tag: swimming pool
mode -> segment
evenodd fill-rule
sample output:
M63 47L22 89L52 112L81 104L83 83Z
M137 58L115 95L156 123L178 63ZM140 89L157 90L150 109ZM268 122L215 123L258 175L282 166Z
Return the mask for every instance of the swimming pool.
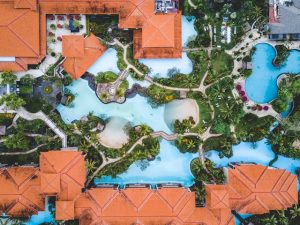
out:
M229 163L236 162L241 162L250 163L252 162L263 165L268 166L271 160L275 159L275 154L272 149L272 146L268 143L266 138L254 143L246 142L242 142L239 144L233 146L233 156L229 158L226 157L220 158L217 151L213 150L206 153L206 157L215 163L217 167L226 167ZM289 171L294 174L296 173L296 168L300 166L300 159L295 160L291 158L279 155L277 160L272 166L282 169L285 169Z
M73 120L78 120L82 117L88 115L89 112L93 112L97 116L106 119L110 117L120 117L125 119L132 123L133 125L146 124L150 125L155 131L164 131L168 133L171 132L164 120L164 111L165 107L161 106L154 108L148 103L147 98L137 95L133 98L128 98L124 104L113 103L107 104L102 103L97 97L94 91L90 89L86 80L82 79L77 79L79 80L74 81L71 85L66 87L76 96L73 102L73 107L67 107L61 104L57 108L61 116L65 123L70 124Z
M197 154L185 153L181 153L173 143L165 140L160 141L160 152L158 156L152 161L138 161L132 164L127 171L119 175L115 178L108 176L104 176L100 178L95 178L95 184L117 184L121 185L137 183L155 184L166 183L175 183L184 185L186 187L192 186L194 182L194 178L190 170L190 164L193 159L199 155Z
M284 73L288 73L295 74L300 72L300 51L296 50L291 50L290 54L284 63L278 67L273 66L273 61L276 55L274 47L266 43L256 44L256 50L252 58L252 63L253 67L252 74L246 79L245 88L246 93L248 97L252 100L257 103L267 103L273 100L277 97L278 93L277 79L280 75Z
M197 30L196 32L194 25L196 18L197 17L191 16L182 16L182 47L187 47L189 41L190 41L196 38L197 34Z
M39 225L43 223L51 224L55 225L56 223L55 218L54 218L52 213L50 212L49 207L48 199L46 197L45 202L45 211L39 211L37 215L32 215L26 223L23 224L28 225Z
M118 59L116 50L112 48L108 48L103 54L104 55L100 56L97 60L87 71L92 74L97 75L97 73L102 72L111 71L117 74L120 72L117 65Z

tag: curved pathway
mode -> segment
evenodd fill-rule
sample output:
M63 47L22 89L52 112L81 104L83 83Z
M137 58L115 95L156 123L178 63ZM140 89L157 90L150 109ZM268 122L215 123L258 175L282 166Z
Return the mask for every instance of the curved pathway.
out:
M123 58L124 62L128 65L127 66L126 70L132 69L133 70L140 76L144 76L144 74L138 70L135 66L130 63L127 58L127 50L130 45L130 43L126 45L123 45L118 39L114 38L114 42L112 42L116 44L123 49Z
M214 134L210 133L210 128L208 128L203 134L193 133L189 133L189 132L182 134L176 134L178 133L172 134L167 134L167 133L163 131L159 131L153 132L151 134L140 137L128 150L124 155L116 158L111 158L105 157L104 153L100 151L99 152L99 153L103 160L103 162L95 171L91 176L87 182L87 186L91 183L94 178L104 167L108 165L116 162L122 159L132 152L135 148L137 145L142 144L143 140L150 136L154 138L162 137L164 139L168 141L172 141L176 140L179 136L184 136L182 137L189 136L197 136L203 140L204 141L211 137L219 136L222 134ZM204 160L205 162L203 150L202 145L202 143L199 147L199 151L200 159L204 166L205 168L205 165ZM93 143L86 136L85 138L96 150L97 146ZM78 131L77 129L77 134L80 133L79 129Z
M67 147L67 135L59 128L56 125L48 116L41 111L40 111L36 113L32 113L28 112L25 108L21 107L19 109L15 110L9 110L5 112L10 113L16 113L18 117L21 117L25 119L30 121L34 120L39 119L45 122L52 131L58 136L59 136L62 142L62 147L65 148Z
M41 147L45 146L47 144L42 144L38 146L33 149L23 152L4 152L0 153L0 155L4 156L15 155L25 155L30 154L36 151Z

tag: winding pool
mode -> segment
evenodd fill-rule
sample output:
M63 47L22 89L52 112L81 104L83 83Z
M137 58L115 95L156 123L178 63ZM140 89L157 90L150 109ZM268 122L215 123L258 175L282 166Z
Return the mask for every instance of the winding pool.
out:
M300 72L300 51L296 50L291 50L289 55L285 62L281 65L279 67L275 67L273 64L276 54L275 48L269 44L265 43L256 45L256 50L252 58L252 63L253 67L252 74L246 79L245 88L246 93L248 97L252 100L257 103L267 103L273 100L277 97L278 93L277 79L281 74L286 73L290 73L294 74Z
M164 120L164 106L160 106L156 108L152 108L150 104L148 103L147 98L137 95L133 98L128 98L124 104L119 104L115 103L105 104L100 101L93 90L89 88L87 81L83 79L79 79L74 81L71 85L66 87L75 95L72 107L67 107L61 104L57 108L61 116L65 123L70 124L73 120L78 120L82 117L88 115L89 112L93 112L95 115L100 117L104 119L111 117L120 117L126 119L134 125L142 124L144 123L149 125L156 131L162 130L168 133L172 133Z
M196 18L197 17L191 16L182 16L182 47L187 47L187 45L189 41L195 39L197 35L197 31L195 29L194 25Z
M186 187L192 186L194 182L194 178L190 170L190 164L193 158L197 157L198 154L185 153L181 153L172 142L169 142L163 139L160 143L160 152L158 156L152 161L138 161L132 164L127 171L119 175L115 178L108 176L104 176L95 180L95 185L104 184L117 184L121 185L137 183L155 184L164 183L174 183L181 184Z
M117 66L118 59L116 50L112 48L108 48L110 49L107 49L87 71L92 74L97 75L97 73L102 72L111 71L117 74L120 72L120 71Z
M215 163L217 167L226 167L229 163L238 162L252 163L252 162L263 165L268 166L270 161L275 158L275 154L272 149L272 146L268 144L267 139L263 139L255 143L246 142L242 142L239 144L233 146L233 156L229 158L226 157L220 158L217 151L213 150L206 153L206 157ZM279 155L277 161L271 166L287 170L294 174L296 173L296 168L300 166L300 159L297 160Z

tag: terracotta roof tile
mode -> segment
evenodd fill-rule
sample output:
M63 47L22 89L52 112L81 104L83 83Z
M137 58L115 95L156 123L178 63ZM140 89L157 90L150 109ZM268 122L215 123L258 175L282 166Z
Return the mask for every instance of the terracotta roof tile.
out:
M50 195L54 195L60 193L61 190L60 185L60 175L58 174L52 174L42 173L41 176L41 192L44 194Z
M228 174L228 184L230 192L230 204L232 208L241 212L241 213L258 214L268 213L271 210L285 209L296 203L298 198L297 189L297 182L295 182L296 177L290 173L283 170L256 165L234 165L234 169L229 169ZM291 186L291 192L287 191Z
M157 190L157 193L173 208L177 205L184 196L184 194L187 192L184 189L180 188L169 188L167 189L165 188L161 188Z
M14 9L13 3L5 2L0 2L0 56L26 57L39 57L39 48L40 44L39 39L39 12L28 10L30 9Z
M84 55L84 37L81 35L63 35L62 38L62 55L65 57L83 57Z
M63 64L65 71L71 75L73 79L79 79L96 60L103 54L106 49L106 47L100 43L100 42L96 37L95 35L91 34L90 36L85 38L84 41L84 54L79 57L67 57Z
M96 203L100 208L104 208L117 194L118 196L118 190L110 188L105 188L101 189L95 188L90 190L89 189L88 193L91 197Z
M134 204L136 208L139 208L142 204L145 200L146 202L148 198L151 193L152 193L150 189L144 188L126 188L126 189L122 191L130 201ZM138 195L137 193L138 191Z
M164 199L157 194L158 193L153 192L148 199L140 208L139 211L140 214L144 216L154 216L158 217L163 216L174 216L172 208Z
M56 201L55 206L56 206L55 217L56 220L73 220L74 218L74 201Z
M29 167L10 167L12 168L8 168L7 171L11 178L15 183L18 187L25 184L30 181L31 178L35 176L38 170L37 168Z
M37 0L14 0L14 8L19 9L26 9L37 10Z
M40 178L38 169L34 167L11 167L9 168L5 168L0 170L0 203L1 207L0 212L5 213L11 216L19 216L26 213L35 213L39 210L44 210L44 200L40 193Z
M142 46L143 48L152 47L174 47L175 43L175 36L174 32L175 28L175 16L173 15L153 15L147 22L144 26L142 30Z
M47 190L48 191L54 190L57 195L58 200L69 201L73 200L82 193L80 192L84 186L86 175L83 157L80 152L74 151L58 151L42 152L40 156L40 167L42 179L44 177L42 185L42 190L44 194L48 194Z
M102 210L101 216L106 217L122 216L131 217L137 216L137 210L133 204L132 202L128 201L128 199L122 194L118 194L118 195L114 197L112 201L108 202L110 203L106 205L105 206Z
M230 207L229 200L229 193L227 185L206 185L206 201L207 207L212 208L218 209L223 208L228 208Z

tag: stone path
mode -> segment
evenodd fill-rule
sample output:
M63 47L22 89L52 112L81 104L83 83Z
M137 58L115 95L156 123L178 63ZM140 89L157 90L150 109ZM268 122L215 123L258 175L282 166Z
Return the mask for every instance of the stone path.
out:
M118 39L114 38L114 42L112 43L114 43L123 49L123 58L124 62L128 65L127 66L126 70L130 70L131 69L135 71L138 75L142 77L143 75L144 77L144 74L138 70L135 66L130 63L129 62L127 58L127 50L130 45L131 44L123 45Z
M197 6L191 1L193 0L188 0L189 5L193 8L196 9L197 9Z
M5 154L5 156L12 155L25 155L30 154L36 151L41 147L45 146L47 144L42 144L38 146L33 149L23 152L4 152L0 153L0 155L4 156Z
M120 85L121 85L122 81L126 80L129 74L127 68L119 73L117 80L113 81L115 82L107 83L101 83L97 85L96 93L99 99L105 103L109 103L113 102L122 103L126 101L125 96L118 98L116 94L116 91ZM106 102L105 100L100 98L101 94L102 93L107 93L108 97L107 96Z
M30 121L34 120L39 119L45 122L52 131L58 136L59 136L62 142L62 148L66 148L67 146L67 135L59 128L56 125L48 116L41 111L40 111L36 113L32 113L28 112L25 108L21 107L19 109L15 110L7 110L2 112L7 113L16 113L18 117L22 117L23 118Z

